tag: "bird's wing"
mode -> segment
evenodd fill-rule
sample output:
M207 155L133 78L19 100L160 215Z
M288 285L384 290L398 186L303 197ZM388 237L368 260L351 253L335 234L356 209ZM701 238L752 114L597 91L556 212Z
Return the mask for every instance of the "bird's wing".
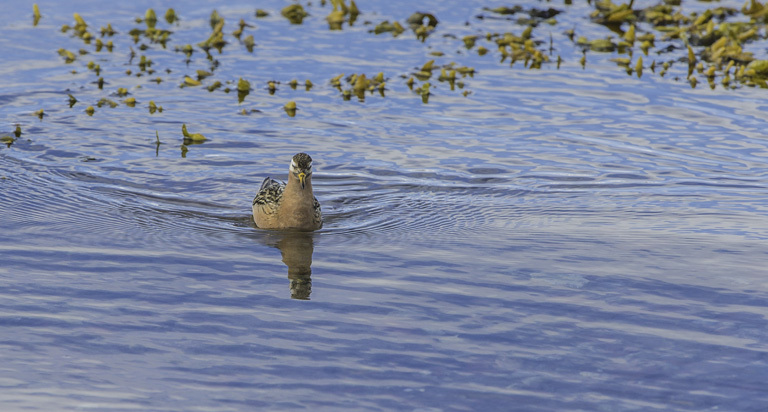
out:
M275 205L279 203L281 199L285 184L271 178L267 177L263 182L258 192L253 201L253 205Z

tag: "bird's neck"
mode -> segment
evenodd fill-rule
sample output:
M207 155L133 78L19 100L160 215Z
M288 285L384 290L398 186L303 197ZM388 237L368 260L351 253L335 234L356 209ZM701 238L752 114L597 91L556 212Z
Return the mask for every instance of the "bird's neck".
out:
M285 190L293 194L304 197L305 196L311 198L313 193L312 186L311 178L307 177L305 180L305 185L303 189L301 184L298 178L297 178L291 174L289 177Z

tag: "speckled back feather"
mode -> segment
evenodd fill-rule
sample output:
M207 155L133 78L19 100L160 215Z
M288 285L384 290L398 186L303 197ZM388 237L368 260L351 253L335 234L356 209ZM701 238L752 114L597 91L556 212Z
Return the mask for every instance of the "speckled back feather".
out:
M274 205L275 209L279 204L285 187L285 183L275 180L270 177L264 178L264 180L258 192L253 201L253 205L259 204L260 205Z

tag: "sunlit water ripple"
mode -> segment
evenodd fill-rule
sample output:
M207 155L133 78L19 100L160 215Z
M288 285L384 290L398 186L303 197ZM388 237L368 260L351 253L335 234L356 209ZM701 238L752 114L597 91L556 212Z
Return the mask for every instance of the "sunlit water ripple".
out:
M575 64L538 71L511 70L491 60L477 60L478 73L466 98L438 83L428 105L394 81L390 95L345 103L317 72L376 71L375 59L354 66L356 58L306 51L314 67L301 67L283 42L281 16L259 24L279 39L263 40L259 57L223 53L222 70L237 75L288 70L281 56L298 67L290 75L318 78L314 93L283 89L272 97L259 88L245 105L262 111L243 117L234 95L188 92L175 84L161 85L166 114L151 117L123 106L88 117L55 105L42 122L28 114L42 102L67 100L61 82L78 86L86 82L63 75L61 65L31 64L49 81L40 86L5 63L1 71L24 81L0 93L0 111L10 124L23 119L24 137L0 152L0 257L0 326L0 403L2 411L41 410L157 411L346 410L705 410L759 411L768 401L768 282L765 277L768 191L763 93L759 90L712 91L657 77L632 78L614 69L588 71ZM291 154L307 150L315 158L314 188L323 208L326 226L311 235L256 230L249 215L251 200L264 176L285 179ZM296 30L317 31L317 47L348 42L353 53L366 53L370 44L397 50L417 67L425 57L362 31L329 32L312 20ZM13 25L21 62L44 60L22 27ZM180 124L191 124L210 138L181 155ZM50 14L49 29L68 21L71 11L40 3ZM447 26L462 31L461 10L442 5ZM157 5L138 3L114 11L128 20ZM302 111L290 120L280 108L284 99L295 99ZM208 3L195 10L191 26L207 26ZM183 72L183 64L158 52L157 62ZM230 5L222 14L252 13L251 6ZM451 38L437 38L432 45L449 44ZM461 4L478 12L482 3Z

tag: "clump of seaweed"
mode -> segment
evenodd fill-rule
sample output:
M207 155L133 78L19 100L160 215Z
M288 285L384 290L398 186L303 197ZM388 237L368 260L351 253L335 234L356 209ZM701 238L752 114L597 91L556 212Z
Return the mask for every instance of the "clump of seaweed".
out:
M302 24L304 18L309 15L301 4L293 4L283 8L281 11L281 15L288 19L291 24Z
M424 42L428 36L434 32L439 22L437 18L431 13L419 12L415 12L406 20L410 28L411 28L418 39Z
M329 29L334 30L341 30L343 23L347 22L350 26L354 25L357 18L360 13L358 8L354 0L350 0L350 6L346 5L344 0L331 0L333 8L331 12L326 18L329 24Z
M189 133L187 130L186 124L182 124L182 134L184 139L184 143L185 145L190 143L191 142L202 142L206 140L207 140L205 136L199 133Z

